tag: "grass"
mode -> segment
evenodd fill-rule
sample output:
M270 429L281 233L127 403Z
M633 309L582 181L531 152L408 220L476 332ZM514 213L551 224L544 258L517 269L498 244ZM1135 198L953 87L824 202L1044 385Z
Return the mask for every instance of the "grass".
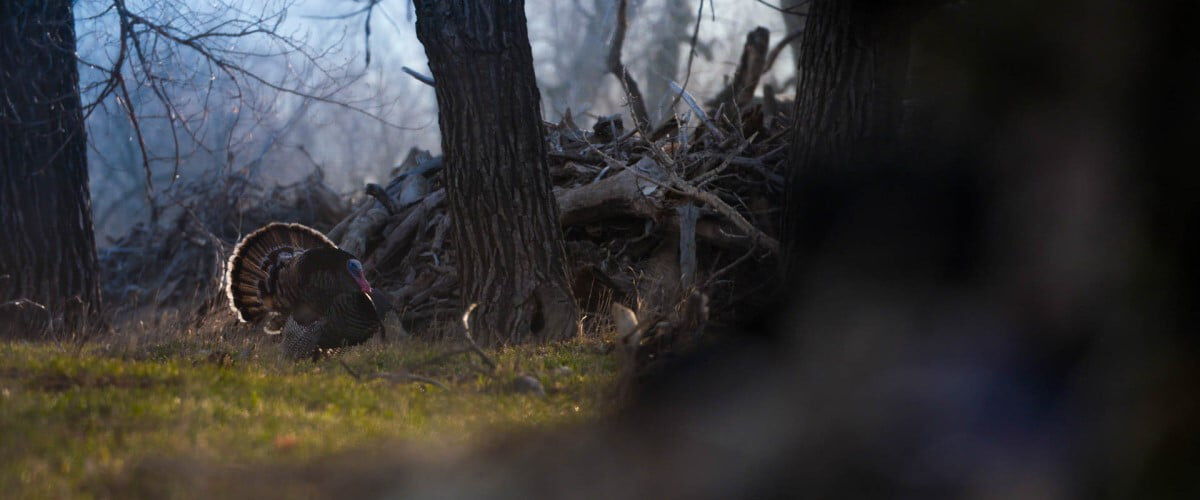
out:
M469 354L441 357L451 346L413 341L359 346L318 362L290 362L280 358L273 345L248 343L242 348L171 341L135 348L120 349L99 345L0 343L0 490L5 498L109 496L131 469L148 460L174 458L250 465L299 463L356 449L402 444L434 448L460 444L507 431L567 424L593 419L609 411L616 366L599 341L582 339L554 345L513 347L490 351L500 368L489 376ZM409 370L447 385L448 391L432 385L373 378L376 373L400 373ZM511 380L519 374L530 374L542 381L546 396L515 391ZM351 376L343 362L362 379Z

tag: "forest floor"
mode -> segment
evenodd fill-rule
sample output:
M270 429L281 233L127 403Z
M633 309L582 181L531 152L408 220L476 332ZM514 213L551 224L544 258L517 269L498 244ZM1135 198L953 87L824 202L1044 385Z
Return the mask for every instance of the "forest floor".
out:
M515 431L591 421L613 410L616 367L613 356L604 354L604 341L592 338L544 346L525 346L487 351L498 367L491 372L473 352L446 356L455 346L411 340L352 348L318 361L287 362L270 343L240 350L220 345L171 341L131 348L100 345L0 343L0 489L5 497L108 497L145 496L147 482L162 472L161 463L214 464L250 467L301 464L327 457L394 447L415 447L423 453L466 446ZM523 390L514 381L523 374L538 378L544 392ZM406 373L427 377L437 384L413 381Z

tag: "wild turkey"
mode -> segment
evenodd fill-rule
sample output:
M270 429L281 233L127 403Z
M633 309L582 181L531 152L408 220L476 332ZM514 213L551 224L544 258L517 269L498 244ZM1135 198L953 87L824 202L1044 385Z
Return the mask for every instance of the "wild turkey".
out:
M265 328L268 333L283 333L283 349L291 358L316 357L320 350L361 344L378 331L383 336L382 313L374 299L380 299L380 307L387 303L373 291L363 274L362 264L352 255L338 248L320 232L300 224L271 223L245 236L235 248L227 266L227 293L231 308L241 322L267 321Z

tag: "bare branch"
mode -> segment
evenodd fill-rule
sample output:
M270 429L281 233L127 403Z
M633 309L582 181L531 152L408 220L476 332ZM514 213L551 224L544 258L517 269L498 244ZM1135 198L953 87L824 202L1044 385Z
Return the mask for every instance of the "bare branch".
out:
M417 80L431 87L436 87L436 82L431 76L425 75L407 66L403 66L402 70Z
M804 6L811 2L808 0L803 0L787 8L783 8L772 4L764 0L755 0L760 4L761 4L786 15L791 15L801 17L807 17L807 13L799 12L799 8Z
M461 317L461 322L464 329L464 336L468 343L469 348L494 372L497 368L496 364L478 345L474 340L470 332L470 326L469 322L471 314L479 304L471 303Z
M708 129L720 141L724 141L724 135L703 109L685 89L673 80L670 84L672 89L678 93L693 111L696 115L705 124Z
M677 94L673 100L671 105L668 109L675 109L681 98L686 93L685 89L690 81L694 59L696 54L700 24L703 18L704 4L704 0L700 0L696 20L691 39L688 60L685 72L685 77L683 85L674 84L673 88L678 87L676 90ZM693 100L692 107L695 108Z
M803 35L804 31L802 28L789 34L777 43L768 56L767 61L762 71L763 74L768 73L771 69L777 58L784 48Z

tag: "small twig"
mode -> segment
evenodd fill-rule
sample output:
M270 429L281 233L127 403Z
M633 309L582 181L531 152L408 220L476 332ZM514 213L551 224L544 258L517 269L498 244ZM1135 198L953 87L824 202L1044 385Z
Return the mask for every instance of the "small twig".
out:
M707 191L701 190L687 181L679 177L673 168L665 168L668 178L665 182L654 179L639 172L635 169L628 169L633 173L664 188L702 202L706 204L730 220L733 224L750 237L752 241L762 245L773 253L778 254L781 248L779 241L762 232L742 216L739 212L717 196ZM647 142L648 151L664 166L672 166L673 162L657 144Z
M678 93L705 125L710 132L716 137L719 142L725 139L724 135L716 125L688 92L676 82L672 81L670 83L672 90Z
M602 179L606 173L610 170L611 166L606 164L594 178L591 182L594 183Z
M787 8L783 8L772 4L764 0L755 0L760 4L764 5L785 15L792 15L800 17L807 17L807 13L796 12L799 8L808 4L810 0L805 0Z
M494 372L497 368L496 364L475 342L470 332L469 322L471 314L477 307L478 303L471 303L463 314L461 319L464 330L464 336L471 350L480 357L483 362Z
M703 18L704 0L701 0L698 10L691 40L689 54L685 74L685 78L682 86L675 84L673 88L677 87L681 90L676 90L676 94L668 110L674 110L684 93L683 89L685 89L690 81L694 59L696 54L696 49L700 25Z
M692 180L697 187L702 187L709 182L714 179L727 168L731 164L733 159L752 143L757 136L757 131L745 140L735 149L726 154L719 165L714 168L701 172ZM709 169L708 164L704 168Z
M433 77L423 74L413 69L403 65L402 70L417 80L431 87L436 87L436 82Z
M717 279L727 273L747 260L757 251L757 247L752 240L749 250L747 252L731 263L715 272L708 277L703 288L707 288L714 284Z
M367 13L364 23L364 39L365 61L365 67L369 67L371 59L370 41L371 31L371 21L374 8L381 0L368 0Z
M381 372L372 376L371 379L383 379L394 382L417 382L435 386L441 389L449 391L449 387L434 379L427 377L407 372ZM363 377L349 366L343 359L338 358L338 362L346 371L350 375L357 381L363 381Z
M416 374L404 372L383 372L375 375L371 378L383 379L394 382L417 382L435 386L441 389L449 391L449 387L434 379Z
M361 381L362 377L354 370L342 359L338 358L339 363L347 372L349 374L356 380Z

